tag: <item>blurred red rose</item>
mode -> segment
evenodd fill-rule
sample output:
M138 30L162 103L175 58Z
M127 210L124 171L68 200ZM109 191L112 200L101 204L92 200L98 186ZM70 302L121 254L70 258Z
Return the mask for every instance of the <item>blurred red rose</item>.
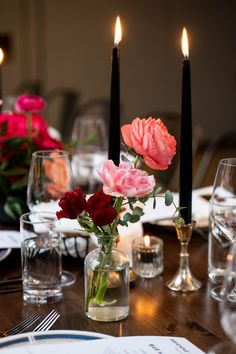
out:
M112 198L111 196L104 194L102 190L100 190L88 199L85 210L86 210L96 226L102 226L107 225L113 222L113 221L117 216L117 212L113 206L111 202Z
M26 115L15 113L10 114L0 114L0 126L1 132L3 129L3 125L6 124L6 131L0 135L0 146L5 143L9 139L23 137L28 137L27 119ZM32 141L35 146L35 150L48 149L62 149L62 144L58 141L51 137L48 132L48 127L43 117L39 115L33 114L32 117L32 131L31 135ZM12 151L13 155L16 151ZM22 145L22 150L24 147Z
M28 112L33 113L37 113L41 111L45 106L46 104L44 100L40 97L35 95L29 94L24 94L20 96L19 97L15 103L15 111L18 113L24 113Z

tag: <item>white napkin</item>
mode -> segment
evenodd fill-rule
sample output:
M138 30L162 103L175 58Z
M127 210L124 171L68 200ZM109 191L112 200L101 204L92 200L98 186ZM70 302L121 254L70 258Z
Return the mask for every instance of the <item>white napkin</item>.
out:
M7 230L1 230L0 233L0 248L20 248L21 246L21 240L20 233L19 231Z
M192 217L197 223L199 227L203 227L207 226L208 222L210 204L208 200L203 196L210 196L214 187L210 186L199 189L194 190L192 194ZM163 196L156 199L156 207L157 208L153 209L153 199L149 199L146 204L144 208L145 215L143 215L141 221L146 222L164 221L170 219L171 224L171 220L177 215L174 215L175 211L175 207L173 205L169 206L165 205ZM175 204L178 205L179 201L179 197L178 193L173 193L174 199Z

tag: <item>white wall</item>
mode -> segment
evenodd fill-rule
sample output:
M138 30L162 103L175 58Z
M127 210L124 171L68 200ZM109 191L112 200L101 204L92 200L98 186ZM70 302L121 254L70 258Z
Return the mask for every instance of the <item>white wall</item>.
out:
M41 0L0 0L0 32L11 32L14 36L14 60L3 67L4 93L10 94L21 80L30 78L42 80L46 92L58 87L70 87L79 91L84 102L93 97L109 97L110 87L110 59L115 18L119 12L123 26L123 40L121 44L121 85L122 121L128 121L138 115L144 115L149 111L173 112L173 116L180 113L181 91L181 76L182 56L180 48L181 28L186 25L190 35L190 53L192 69L192 87L193 119L202 126L204 138L211 138L223 131L236 127L236 23L235 18L236 4L234 0L223 1L215 0L198 1L190 0L175 1L167 0Z

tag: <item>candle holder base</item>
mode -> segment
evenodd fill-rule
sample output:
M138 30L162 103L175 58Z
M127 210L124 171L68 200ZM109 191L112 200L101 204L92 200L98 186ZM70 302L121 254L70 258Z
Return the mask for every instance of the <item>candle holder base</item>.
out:
M186 292L195 291L199 289L202 285L201 282L196 279L192 274L190 270L189 270L185 272L179 271L177 272L173 279L167 282L166 285L170 290L181 292Z
M179 227L175 224L177 235L181 245L181 248L179 264L179 268L174 278L167 282L166 286L173 291L184 292L196 291L202 286L201 282L196 279L192 274L189 267L189 260L188 245L191 238L193 228L195 225L194 221L189 224L183 225Z

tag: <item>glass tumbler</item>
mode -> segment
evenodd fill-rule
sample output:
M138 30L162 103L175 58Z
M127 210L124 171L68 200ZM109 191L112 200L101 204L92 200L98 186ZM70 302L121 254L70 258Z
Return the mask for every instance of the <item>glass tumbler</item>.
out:
M61 241L60 234L57 227L57 221L54 213L44 212L36 212L23 214L20 219L21 247L22 272L23 290L23 299L29 303L40 304L56 302L62 299L61 276L61 256L60 245Z

